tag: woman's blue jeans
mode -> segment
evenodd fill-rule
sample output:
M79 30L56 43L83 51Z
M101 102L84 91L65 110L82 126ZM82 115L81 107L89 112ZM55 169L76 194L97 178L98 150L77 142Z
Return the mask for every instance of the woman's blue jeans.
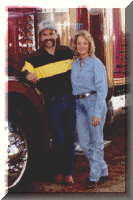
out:
M55 174L63 174L64 176L68 175L72 175L73 173L75 161L75 144L74 146L75 139L76 119L76 108L75 97L70 94L65 94L67 95L57 96L51 99L52 98L46 98L46 108L50 125L50 127L52 131L52 137L53 141L52 146L53 144L54 158L54 162Z
M107 109L106 103L104 102L103 112L101 116L101 122L98 126L94 127L92 124L92 119L94 115L95 108L96 96L98 94L94 94L90 96L83 99L77 99L76 102L76 108L77 124L77 128L78 138L82 149L86 157L89 161L90 165L90 181L93 181L98 182L101 176L108 176L108 171L106 162L104 160L104 154L103 135L103 128L105 120Z

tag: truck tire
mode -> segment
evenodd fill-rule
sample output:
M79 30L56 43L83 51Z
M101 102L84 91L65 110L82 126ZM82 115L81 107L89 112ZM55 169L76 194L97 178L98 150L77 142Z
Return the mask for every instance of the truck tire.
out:
M32 130L30 128L25 118L21 115L19 111L15 112L14 110L9 110L8 117L8 147L7 151L8 153L8 157L6 161L6 173L8 182L6 184L9 193L16 192L29 192L31 188L32 179L34 171L34 156L33 141L31 135Z

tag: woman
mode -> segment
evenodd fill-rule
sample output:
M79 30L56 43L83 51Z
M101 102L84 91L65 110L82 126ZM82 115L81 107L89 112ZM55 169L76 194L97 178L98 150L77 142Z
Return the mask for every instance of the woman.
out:
M107 94L107 77L105 68L101 61L95 56L95 45L93 39L88 31L84 30L78 32L75 36L74 41L74 54L77 58L73 62L71 75L71 79L73 91L72 92L75 97L76 95L76 114L77 132L79 141L82 149L86 157L89 161L90 165L90 174L87 182L89 187L96 186L99 181L103 181L108 179L108 168L106 163L104 160L104 156L103 133L103 128L105 120L107 109L106 103L105 99Z

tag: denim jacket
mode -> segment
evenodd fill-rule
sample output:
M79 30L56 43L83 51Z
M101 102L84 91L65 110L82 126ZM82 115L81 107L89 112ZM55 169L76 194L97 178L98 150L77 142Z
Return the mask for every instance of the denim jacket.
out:
M81 67L80 65L80 61L79 56L77 59L73 61L71 73L72 92L73 95L78 95L87 93L92 91L96 91L97 95L96 101L95 108L94 116L101 117L101 114L104 107L105 101L107 94L108 91L107 76L105 67L101 61L96 57L88 57L81 63Z

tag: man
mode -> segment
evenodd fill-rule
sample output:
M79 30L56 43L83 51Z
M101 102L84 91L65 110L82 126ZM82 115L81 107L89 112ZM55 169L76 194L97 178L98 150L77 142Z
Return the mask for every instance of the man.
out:
M56 170L55 181L61 183L64 181L69 184L73 184L74 182L72 175L73 175L75 152L74 139L76 119L75 108L75 100L71 93L72 93L71 83L70 78L71 67L73 60L73 56L72 52L68 47L64 46L57 45L57 32L56 28L53 24L49 23L44 23L42 28L40 31L40 38L42 47L29 58L25 61L25 65L22 70L26 74L26 78L30 81L36 84L37 88L45 95L45 103L48 115L50 126L52 130L53 136L54 159L55 163L54 164Z

